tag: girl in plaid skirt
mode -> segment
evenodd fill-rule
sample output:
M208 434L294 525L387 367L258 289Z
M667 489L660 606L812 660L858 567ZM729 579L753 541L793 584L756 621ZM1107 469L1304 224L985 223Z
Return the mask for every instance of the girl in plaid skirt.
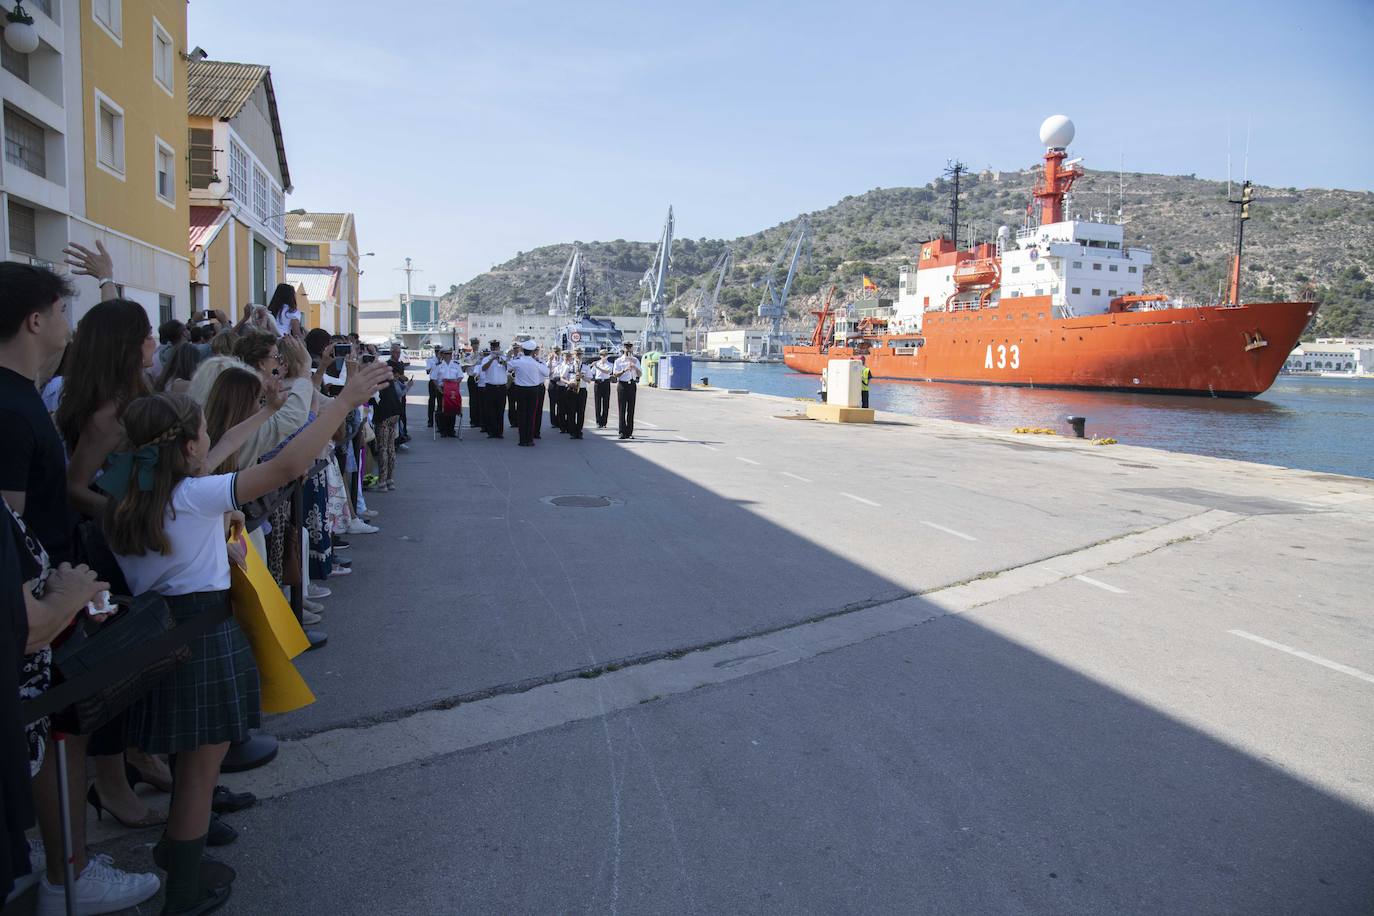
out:
M184 395L158 394L131 401L124 413L125 451L114 454L98 485L109 494L103 530L134 595L152 591L165 597L174 617L182 623L198 614L224 610L230 585L229 559L225 546L224 516L244 503L286 486L306 472L348 412L365 402L391 375L385 364L350 366L348 381L340 397L327 406L316 423L308 424L275 458L234 473L205 475L238 449L271 415L270 405L226 432L212 448L199 406ZM148 752L177 753L174 792L163 842L168 873L163 914L201 914L217 908L229 897L230 886L202 887L200 867L220 765L230 742L243 738L260 720L256 666L242 631L232 617L191 644L192 660L174 671L129 710L130 741Z

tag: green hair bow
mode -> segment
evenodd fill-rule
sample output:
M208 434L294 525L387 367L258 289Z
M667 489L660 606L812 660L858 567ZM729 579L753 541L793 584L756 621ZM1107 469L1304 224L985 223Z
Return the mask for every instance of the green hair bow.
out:
M113 498L121 500L136 477L139 490L145 492L152 490L154 483L154 471L158 465L159 449L156 445L146 445L132 451L112 453L109 458L109 468L97 479L97 487Z

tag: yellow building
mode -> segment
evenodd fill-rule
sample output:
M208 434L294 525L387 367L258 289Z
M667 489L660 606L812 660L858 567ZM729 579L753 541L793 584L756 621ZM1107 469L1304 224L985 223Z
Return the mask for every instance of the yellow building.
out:
M335 333L347 333L357 330L359 259L355 219L353 213L320 213L294 212L286 216L286 280L297 288L299 305L306 314L310 327L320 327ZM303 292L308 298L310 312L299 298Z
M189 211L186 169L186 0L29 0L24 7L34 18L40 46L23 55L4 44L0 86L4 99L5 160L0 175L7 258L60 265L62 248L71 240L92 248L98 239L111 253L126 296L143 304L153 322L188 314L190 306L189 263L184 244ZM84 279L77 283L76 318L99 299L95 283Z
M189 240L191 259L191 287L197 308L220 309L236 320L247 304L266 304L277 283L285 281L286 255L284 196L292 190L279 116L269 68L261 65L193 59L188 66L188 166L190 189Z

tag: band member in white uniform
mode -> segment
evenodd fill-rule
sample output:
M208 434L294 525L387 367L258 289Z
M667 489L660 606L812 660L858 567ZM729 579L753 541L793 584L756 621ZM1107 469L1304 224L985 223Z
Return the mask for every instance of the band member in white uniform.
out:
M492 340L489 345L489 352L481 363L481 371L484 388L482 411L482 426L489 438L504 438L505 411L508 377L508 360L502 351L498 340Z
M610 380L613 364L609 356L609 348L601 347L599 353L599 359L593 364L594 400L594 415L597 428L605 428L608 424L610 402L611 384Z
M574 440L583 438L583 428L588 391L593 379L593 369L582 361L580 355L575 355L571 361L565 365L562 371L565 403L564 418L567 431Z
M563 360L563 352L561 347L554 347L546 361L550 374L547 387L548 397L549 419L551 428L556 428L558 424L558 396L561 392L561 386L558 378Z
M436 364L440 361L442 347L436 343L432 356L426 358L425 365L428 379L427 418L427 427L434 427L436 408L441 398L441 392L435 381L433 370Z
M471 338L469 342L469 349L464 355L463 363L467 369L467 384L469 407L469 426L473 428L480 426L480 409L479 380L475 365L479 357L480 343L479 338Z
M510 360L509 367L514 384L512 388L516 404L517 426L520 446L534 446L535 427L540 421L539 397L549 376L548 366L536 356L537 344L532 340L526 340L521 345L522 353Z
M452 438L456 436L455 425L459 418L459 414L445 414L442 410L442 390L445 382L451 380L461 383L465 373L462 366L454 360L452 351L446 347L441 350L440 360L431 371L431 379L440 391L440 408L436 413L439 435L444 438Z
M641 375L640 362L633 354L633 343L628 341L623 344L623 354L614 361L611 377L617 384L617 400L619 419L619 439L633 439L635 402L637 391L637 384Z

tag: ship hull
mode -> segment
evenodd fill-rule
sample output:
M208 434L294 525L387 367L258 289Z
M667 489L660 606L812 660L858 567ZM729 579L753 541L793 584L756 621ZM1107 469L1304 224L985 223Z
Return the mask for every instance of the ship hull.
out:
M1315 303L1253 303L1231 307L1212 306L1119 312L1060 319L1038 317L1052 313L1048 300L1028 297L993 309L926 313L921 335L890 335L873 339L866 348L793 346L784 348L784 363L797 372L818 373L829 360L862 356L876 378L1000 385L1252 398L1270 387L1316 309ZM895 349L892 343L908 343L911 336L920 338L920 346Z

